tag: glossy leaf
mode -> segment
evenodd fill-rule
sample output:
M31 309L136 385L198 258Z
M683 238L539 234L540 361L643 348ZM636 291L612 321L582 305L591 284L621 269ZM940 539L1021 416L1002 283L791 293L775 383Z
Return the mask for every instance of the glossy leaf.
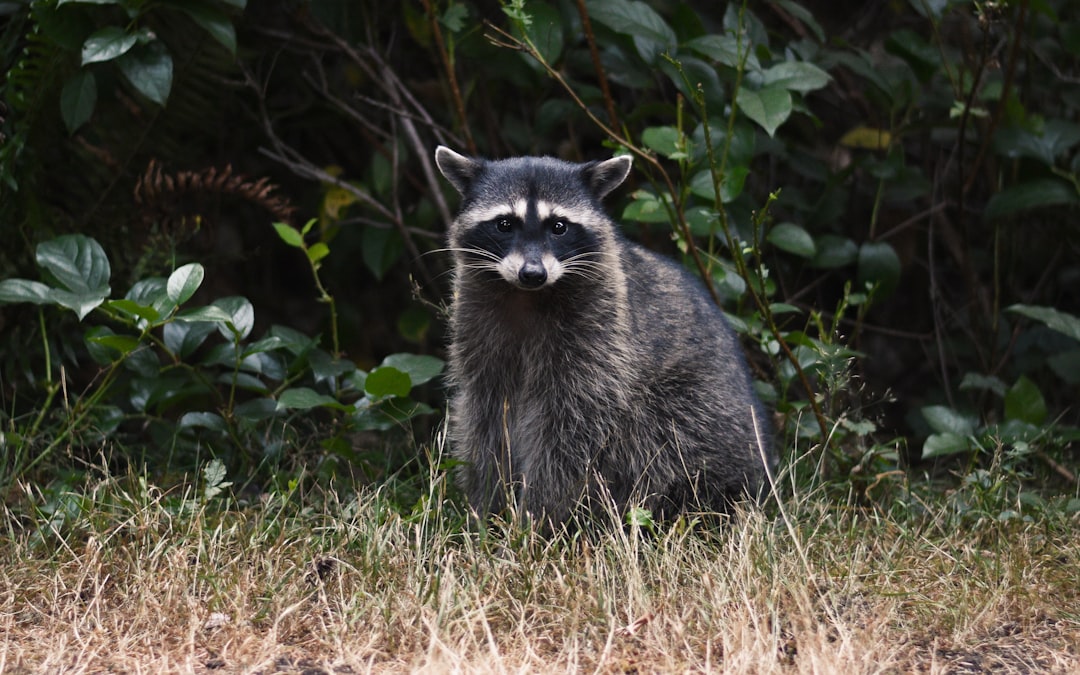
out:
M181 305L189 300L200 286L204 278L204 267L198 263L189 263L175 270L168 279L166 287L169 299L177 305Z
M116 59L129 51L137 43L137 36L127 32L119 26L108 26L91 34L82 45L81 60L82 65Z
M166 324L163 328L163 339L167 348L182 359L187 358L198 349L215 329L214 323L202 322L195 322L173 321Z
M1006 311L1022 315L1040 322L1053 330L1057 331L1075 340L1080 341L1080 317L1049 307L1019 304L1015 304L1008 307Z
M235 29L229 17L212 5L187 1L174 3L172 5L189 16L212 37L235 56L237 46Z
M40 243L36 250L36 263L47 271L66 289L76 293L109 293L108 283L111 275L111 268L107 257L102 247L94 239L78 234L71 234Z
M228 432L228 426L224 419L218 414L210 412L188 412L183 415L178 422L178 426L182 428L206 428L222 432Z
M133 49L115 61L125 77L140 93L159 105L164 106L171 90L173 74L173 60L167 49L161 41L157 40L146 45Z
M397 353L385 358L382 365L392 367L409 375L413 387L426 383L440 374L446 364L440 359L432 356L404 353Z
M53 304L54 301L51 296L51 287L41 282L23 279L7 279L0 282L0 303L20 303L27 302L40 305Z
M221 310L228 316L227 327L219 325L218 330L227 339L245 339L250 333L254 325L254 309L250 301L243 297L237 296L232 296L215 300L211 305Z

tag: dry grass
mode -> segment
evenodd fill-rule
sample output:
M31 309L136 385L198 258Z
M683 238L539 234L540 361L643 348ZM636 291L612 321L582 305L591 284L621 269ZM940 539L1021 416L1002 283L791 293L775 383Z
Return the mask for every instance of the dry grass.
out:
M29 517L9 512L0 547L0 673L200 672L316 673L407 672L901 672L1080 672L1080 550L1075 515L1007 525L988 520L961 532L943 509L918 518L838 505L812 495L786 500L784 517L748 512L718 531L704 532L677 527L649 537L620 531L586 539L544 541L512 527L494 527L483 534L467 530L444 502L439 479L411 515L401 516L377 490L346 501L335 493L266 495L248 507L161 491L136 479L107 480L69 497L66 510ZM29 491L25 506L44 498Z

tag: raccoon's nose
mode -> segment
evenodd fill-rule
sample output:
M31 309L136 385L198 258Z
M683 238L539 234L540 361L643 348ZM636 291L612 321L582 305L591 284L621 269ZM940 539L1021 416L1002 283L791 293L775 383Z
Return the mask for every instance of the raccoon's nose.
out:
M536 289L544 285L547 279L547 273L542 263L538 262L526 262L519 271L518 276L519 281L524 288L531 289Z

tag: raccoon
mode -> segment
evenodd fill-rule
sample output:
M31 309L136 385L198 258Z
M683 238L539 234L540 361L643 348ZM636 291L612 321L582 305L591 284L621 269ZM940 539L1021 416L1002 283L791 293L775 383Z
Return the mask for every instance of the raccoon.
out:
M726 511L733 500L758 495L766 485L766 465L775 465L769 425L735 334L699 282L679 264L622 237L600 202L628 176L633 160L628 156L578 164L547 157L523 157L492 161L467 157L441 145L435 155L438 168L464 198L448 235L454 266L448 368L451 393L448 435L453 456L462 461L458 479L472 506L482 516L512 506L551 527L567 523L572 517L624 512L629 506L644 505L660 520L688 511Z

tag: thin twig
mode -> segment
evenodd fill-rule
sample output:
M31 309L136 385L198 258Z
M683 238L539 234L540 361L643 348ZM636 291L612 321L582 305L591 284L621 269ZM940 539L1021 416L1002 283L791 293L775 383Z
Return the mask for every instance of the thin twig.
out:
M421 0L430 23L434 40L446 72L456 113L459 118L469 153L473 155L477 155L477 147L471 133L459 84L457 79L452 56L447 49L437 17L434 12L430 0Z
M577 8L582 21L582 27L587 42L597 78L604 100L609 122L612 129L617 129L621 127L607 77L601 61L597 44L586 5L584 0L577 0Z

